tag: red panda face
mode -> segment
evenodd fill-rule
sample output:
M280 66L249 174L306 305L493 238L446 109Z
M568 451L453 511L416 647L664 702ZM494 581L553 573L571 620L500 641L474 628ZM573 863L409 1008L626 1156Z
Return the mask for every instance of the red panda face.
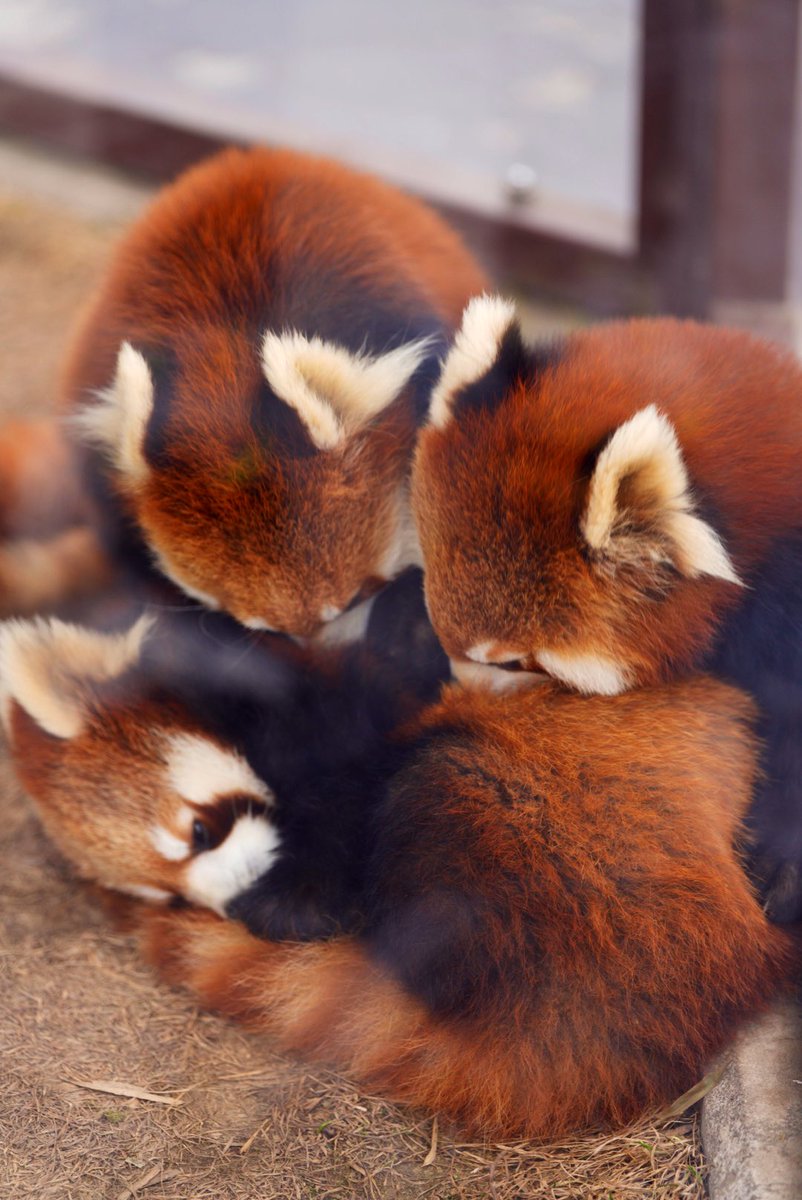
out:
M0 667L3 691L3 718L17 772L36 807L46 831L81 874L110 888L161 903L180 897L224 914L226 905L269 869L278 853L280 837L271 820L274 796L241 756L203 731L189 728L178 710L142 699L135 669L148 622L140 621L125 635L105 636L58 622L10 622L0 630Z
M524 348L510 305L484 297L471 304L433 397L429 422L419 441L413 476L413 501L424 565L427 602L433 625L462 682L480 682L501 689L523 687L549 675L581 691L613 695L631 686L665 678L693 662L712 640L719 614L738 589L738 577L716 532L696 514L681 453L671 423L648 402L640 409L627 374L617 380L614 370L595 372L592 351L584 356L581 339L539 354Z
M160 570L185 592L207 606L225 610L248 627L310 637L359 604L418 557L408 505L408 470L415 439L415 418L407 387L425 352L427 342L410 343L375 359L293 333L265 335L260 359L247 339L211 329L199 342L203 345L165 373L151 367L146 354L123 344L112 387L78 418L88 438L99 444L110 460L120 495L140 529Z

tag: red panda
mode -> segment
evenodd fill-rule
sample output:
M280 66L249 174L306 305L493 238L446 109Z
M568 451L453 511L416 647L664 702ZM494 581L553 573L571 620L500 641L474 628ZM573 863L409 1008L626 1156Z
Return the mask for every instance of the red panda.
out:
M65 437L52 420L43 418L8 422L0 431L0 617L38 612L97 592L111 581L108 561L87 523L90 515L75 460Z
M353 909L312 941L269 939L264 908L282 852L281 787L270 775L270 746L264 752L264 773L187 707L185 690L155 698L141 683L144 626L116 637L40 622L7 624L1 638L4 719L18 770L51 835L85 875L154 900L189 899L202 908L143 907L136 918L145 952L169 981L191 988L202 1002L273 1036L278 1046L336 1066L373 1091L446 1114L472 1133L493 1137L552 1137L573 1129L625 1122L689 1088L741 1021L772 995L791 967L788 937L761 912L734 849L754 778L755 752L749 699L729 686L705 677L601 698L576 695L553 685L500 697L453 688L397 734L380 772L346 796L318 768L304 802L323 839L310 853L321 875L342 856L341 833L351 822L346 805L357 805L364 817L348 851L358 857ZM292 733L272 722L273 700L264 697L266 741ZM294 734L305 746L319 726L303 727L295 708ZM214 831L212 843L196 838L196 822ZM251 929L218 914L243 916Z
M425 568L427 605L435 628L461 679L517 688L549 675L582 692L614 695L636 685L653 685L701 668L721 675L752 692L761 710L759 733L765 741L764 776L749 818L755 838L755 860L777 919L802 918L802 368L791 354L744 333L667 319L637 320L582 330L546 347L525 347L512 305L488 296L471 303L432 397L428 423L420 435L413 475L413 500Z
M248 627L311 637L417 559L408 506L408 475L416 428L444 350L468 298L486 285L484 276L455 234L425 205L370 177L330 161L286 150L229 150L190 170L162 192L124 239L82 322L66 361L61 398L89 483L103 543L131 587L152 586L161 576L208 608L224 610ZM358 634L368 613L349 620Z

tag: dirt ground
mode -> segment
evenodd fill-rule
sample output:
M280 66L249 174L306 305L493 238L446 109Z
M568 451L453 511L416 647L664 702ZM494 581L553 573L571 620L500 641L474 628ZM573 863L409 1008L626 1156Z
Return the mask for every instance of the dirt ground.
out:
M589 1137L547 1147L529 1143L500 1147L462 1144L428 1117L361 1094L347 1080L277 1057L267 1044L194 1007L192 1000L160 985L137 959L130 941L112 929L96 896L73 880L40 833L0 750L0 1198L12 1200L258 1200L341 1197L347 1200L513 1200L546 1195L554 1200L614 1200L642 1197L698 1200L705 1192L696 1118L640 1126L621 1135ZM57 204L20 187L0 192L0 323L3 359L0 374L0 413L21 415L48 409L69 322L95 279L121 226L117 208L94 210L82 203ZM66 172L65 189L80 198L74 173Z

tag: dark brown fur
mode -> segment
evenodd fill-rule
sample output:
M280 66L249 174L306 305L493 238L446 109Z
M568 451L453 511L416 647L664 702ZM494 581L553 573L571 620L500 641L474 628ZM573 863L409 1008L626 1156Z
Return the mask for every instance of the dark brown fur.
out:
M769 1000L791 967L789 941L769 924L744 876L736 848L756 769L751 706L742 693L702 678L611 698L581 697L552 686L501 698L452 689L399 737L387 774L351 799L369 814L368 833L358 842L361 884L353 933L306 945L266 941L208 912L142 909L138 921L147 955L170 981L190 987L202 1002L273 1036L278 1046L335 1065L372 1090L447 1114L476 1134L552 1137L571 1129L625 1122L691 1087L742 1020ZM26 783L56 840L90 877L180 890L180 863L155 864L141 837L154 818L168 825L170 804L158 751L160 726L181 726L180 707L125 704L108 712L101 696L87 712L85 728L71 740L48 736L12 701L11 742ZM323 863L333 861L345 812L337 810L326 778L318 784L319 823L332 843L316 847Z

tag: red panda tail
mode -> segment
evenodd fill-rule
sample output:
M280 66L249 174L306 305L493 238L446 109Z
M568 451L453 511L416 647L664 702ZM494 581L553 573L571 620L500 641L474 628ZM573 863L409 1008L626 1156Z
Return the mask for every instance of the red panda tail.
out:
M468 1133L493 1138L553 1138L578 1129L607 1125L620 1126L671 1101L701 1077L711 1054L727 1041L727 1016L707 1014L713 1026L694 1038L692 1028L674 1028L654 1035L652 1052L627 1046L627 1037L605 1027L604 1013L588 1014L586 1001L564 995L559 1004L561 1015L545 1009L535 1030L528 1015L513 1011L482 1022L437 1018L406 992L369 957L362 942L352 937L313 943L272 943L256 939L242 926L203 910L145 909L140 916L140 928L147 957L170 982L190 988L202 1003L256 1031L269 1033L280 1049L326 1064L347 1074L366 1090L446 1115ZM778 933L746 960L744 976L733 995L735 1023L747 1012L763 1008L788 972L788 943ZM727 1009L726 985L721 1004Z
M369 959L360 941L350 938L314 943L270 943L256 939L241 926L204 910L143 910L140 926L146 956L170 982L190 988L202 1003L256 1031L267 1032L281 1049L321 1062L347 1074L368 1091L444 1114L468 1132L494 1136L549 1136L567 1123L556 1125L553 1099L531 1079L532 1064L509 1029L488 1033L435 1019Z

